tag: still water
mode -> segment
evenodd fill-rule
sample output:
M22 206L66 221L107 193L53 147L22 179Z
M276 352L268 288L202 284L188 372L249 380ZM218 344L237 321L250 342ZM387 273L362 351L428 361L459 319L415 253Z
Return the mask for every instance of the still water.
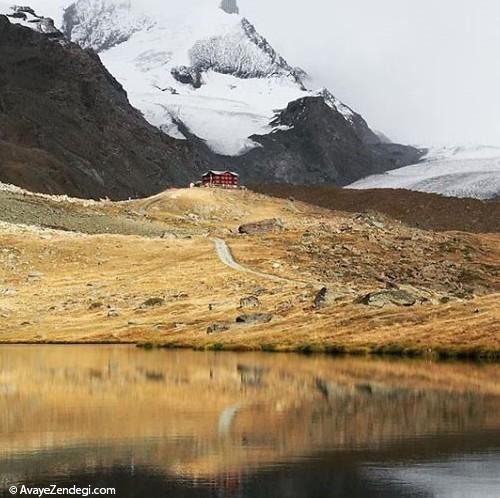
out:
M0 351L0 496L9 496L8 486L74 486L115 487L117 497L256 497L260 498L393 497L500 497L500 365L391 360L178 351L145 351L130 347L84 346L1 346Z

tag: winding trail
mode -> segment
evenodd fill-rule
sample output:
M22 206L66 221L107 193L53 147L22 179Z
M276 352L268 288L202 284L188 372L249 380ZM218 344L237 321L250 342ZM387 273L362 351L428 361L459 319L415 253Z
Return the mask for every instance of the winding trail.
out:
M254 270L240 264L235 260L227 243L225 240L218 238L214 238L213 240L217 254L222 263L236 271L247 273L270 280L283 283L302 284L304 282L299 282L274 275Z

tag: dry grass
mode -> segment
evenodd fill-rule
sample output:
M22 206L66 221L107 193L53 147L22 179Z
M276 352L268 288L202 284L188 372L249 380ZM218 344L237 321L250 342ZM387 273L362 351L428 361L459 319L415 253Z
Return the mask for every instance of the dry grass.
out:
M500 296L499 292L500 236L423 232L385 219L382 232L348 215L246 192L196 189L170 191L147 200L91 206L94 211L102 210L108 216L129 216L133 223L149 223L193 234L190 239L152 239L131 235L85 235L43 231L4 224L0 229L0 338L1 342L66 343L94 342L139 343L193 348L350 353L430 354L497 357L500 353ZM429 272L421 282L423 288L438 297L473 285L477 297L470 299L455 298L447 304L430 304L404 308L375 309L351 303L356 294L385 287L383 271L358 270L389 261L399 283L415 285L401 268L440 268L444 260L454 262L447 284L437 272L438 286ZM284 276L300 283L283 284L230 270L217 259L209 234L226 237L238 260L258 269ZM261 310L275 314L272 323L252 326L235 324L240 298L254 294L260 286ZM272 217L284 218L288 228L284 233L242 238L233 234L240 223ZM323 283L334 289L350 287L337 303L317 311L311 306L316 292ZM301 249L300 243L306 231L317 233L319 253ZM345 246L344 270L335 268L337 246L328 239L332 235ZM405 240L405 265L399 264L390 247L391 242ZM207 326L221 321L232 324L228 332L207 336ZM150 298L163 298L163 305L144 308L143 303ZM452 252L422 251L422 247L433 247L434 243ZM338 273L323 272L326 265ZM351 227L349 233L342 230L347 224Z

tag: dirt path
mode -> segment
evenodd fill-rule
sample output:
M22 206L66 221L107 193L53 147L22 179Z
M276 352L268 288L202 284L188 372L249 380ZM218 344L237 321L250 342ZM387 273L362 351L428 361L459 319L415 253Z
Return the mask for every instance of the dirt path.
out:
M248 273L270 280L283 283L302 284L304 282L299 282L262 272L257 271L239 264L234 258L226 241L215 237L213 240L217 254L222 263L236 271Z

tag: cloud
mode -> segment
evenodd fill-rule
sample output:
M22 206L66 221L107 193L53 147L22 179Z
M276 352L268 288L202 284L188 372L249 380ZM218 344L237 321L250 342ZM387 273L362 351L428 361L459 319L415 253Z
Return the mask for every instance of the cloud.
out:
M381 0L274 0L239 0L241 12L252 20L260 31L294 64L300 65L331 88L337 95L365 115L373 126L382 130L396 140L413 143L483 143L500 144L500 65L497 60L500 43L500 3L489 0Z
M240 12L251 20L262 34L294 65L303 66L321 84L330 87L335 94L364 115L372 126L383 131L397 141L419 144L500 144L500 65L497 60L500 41L500 3L493 0L284 0L238 0ZM57 18L57 9L71 0L27 0L42 11ZM162 8L185 0L132 0L140 3L144 10ZM219 4L221 0L188 0L195 5Z

